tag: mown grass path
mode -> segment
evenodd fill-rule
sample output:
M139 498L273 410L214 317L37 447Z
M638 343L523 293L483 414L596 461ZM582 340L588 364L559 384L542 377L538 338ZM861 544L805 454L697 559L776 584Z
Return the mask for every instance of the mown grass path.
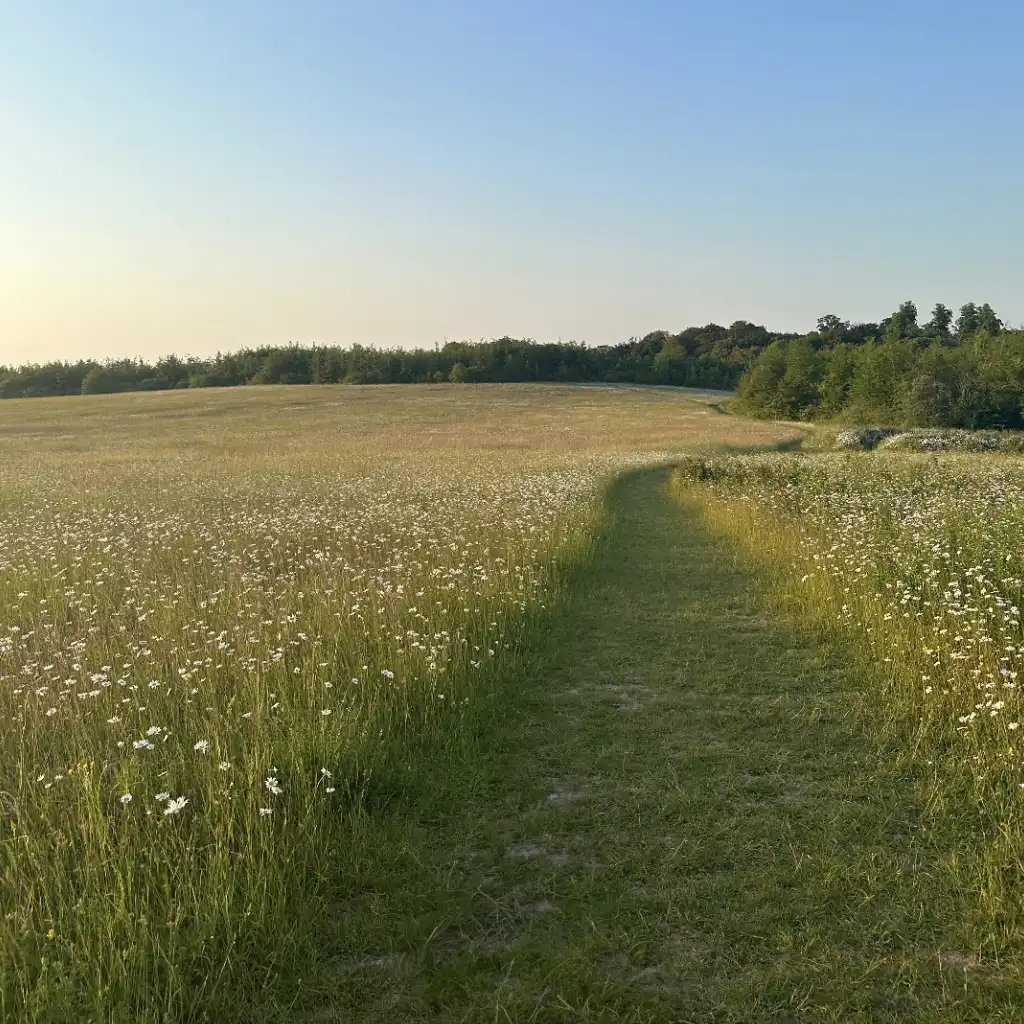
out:
M1001 995L998 979L969 978L970 950L958 949L944 928L951 906L933 889L912 780L892 777L858 715L855 685L843 675L841 659L771 616L758 585L723 542L709 536L666 494L664 473L644 472L621 480L610 497L615 520L610 537L479 750L430 798L395 811L385 860L371 858L354 876L336 926L349 953L337 968L337 989L321 1019L479 1021L1014 1020L1011 994Z

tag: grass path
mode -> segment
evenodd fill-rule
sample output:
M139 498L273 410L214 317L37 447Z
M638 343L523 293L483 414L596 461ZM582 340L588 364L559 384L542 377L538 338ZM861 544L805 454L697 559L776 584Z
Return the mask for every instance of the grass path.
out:
M706 535L666 494L664 474L647 472L624 479L612 493L613 531L540 653L475 753L428 797L422 794L377 829L375 852L348 881L335 941L348 952L335 965L336 986L320 1019L390 1021L910 1021L1015 1019L994 978L966 980L970 957L942 929L959 912L953 896L934 891L911 780L891 777L855 713L856 695L837 658L770 617L759 587L722 542Z

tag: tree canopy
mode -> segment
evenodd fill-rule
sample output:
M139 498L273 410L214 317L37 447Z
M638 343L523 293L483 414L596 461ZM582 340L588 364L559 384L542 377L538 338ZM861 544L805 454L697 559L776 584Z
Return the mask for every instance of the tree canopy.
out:
M980 428L1024 428L1024 330L1008 330L989 304L965 303L955 320L951 309L939 302L924 325L918 323L917 306L908 300L880 324L851 326L832 314L818 319L818 330L802 337L773 341L752 362L739 383L738 400L747 411L757 415L797 419L828 419L859 423Z

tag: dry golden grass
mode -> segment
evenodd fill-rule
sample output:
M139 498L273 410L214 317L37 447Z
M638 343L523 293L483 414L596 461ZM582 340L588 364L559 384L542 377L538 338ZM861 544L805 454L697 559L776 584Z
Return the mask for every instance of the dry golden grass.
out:
M777 444L799 436L799 427L722 415L716 406L728 397L725 393L627 386L485 384L481 385L414 385L251 387L0 402L0 471L13 469L9 456L14 452L50 455L91 453L105 460L167 451L224 455L260 452L261 457L288 457L323 446L356 454L443 448L489 450L627 452L715 445Z

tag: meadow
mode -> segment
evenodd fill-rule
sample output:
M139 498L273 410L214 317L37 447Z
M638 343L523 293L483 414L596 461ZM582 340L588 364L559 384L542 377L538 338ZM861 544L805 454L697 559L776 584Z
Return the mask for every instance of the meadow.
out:
M509 385L305 386L2 401L0 412L0 1019L16 1021L822 1021L1015 1021L1024 1002L1020 888L1024 754L1022 744L1024 469L1016 456L957 433L948 446L878 442L724 414L722 393L615 386Z
M803 612L853 634L868 661L884 670L884 695L893 715L914 722L913 754L944 777L960 778L1000 829L1014 830L1019 823L1024 777L1024 755L1017 736L1024 710L1017 677L1024 686L1024 648L1021 631L1024 579L1019 540L1024 532L1024 467L995 458L882 455L801 457L765 455L686 459L676 471L677 494L704 498L708 516L783 571Z
M761 454L686 458L674 472L673 493L707 528L724 537L769 575L779 605L844 649L857 674L859 715L869 723L897 770L915 779L922 805L917 821L923 845L938 843L944 853L930 869L944 876L948 889L964 904L962 964L983 979L1019 977L1024 919L1019 887L1024 869L1024 749L1020 732L1024 717L1024 641L1021 624L1024 590L1021 543L1024 526L1024 465L1013 456L955 454L949 454L915 454L884 444L872 452L803 455Z
M420 776L437 753L458 746L495 685L539 627L573 565L586 560L601 524L603 490L613 476L632 466L662 461L688 444L778 439L787 433L769 424L736 424L713 409L720 396L659 390L527 386L280 388L4 402L0 407L0 765L4 836L0 866L0 1007L6 1020L130 1020L224 1019L293 986L303 952L315 944L333 876L347 871L351 832L395 779Z

